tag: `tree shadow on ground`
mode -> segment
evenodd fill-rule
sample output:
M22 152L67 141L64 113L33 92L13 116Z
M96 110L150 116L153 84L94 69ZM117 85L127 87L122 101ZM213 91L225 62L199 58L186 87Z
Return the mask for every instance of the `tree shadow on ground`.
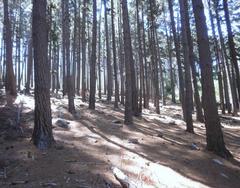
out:
M108 121L108 124L105 120L103 124L100 118L94 120L84 117L80 122L92 132L100 136L105 140L150 161L154 163L158 162L163 165L167 166L187 177L194 180L210 186L227 187L236 187L239 183L238 174L239 176L239 162L236 160L226 161L209 152L204 149L205 145L205 137L202 133L202 129L198 128L201 132L193 135L185 132L184 128L177 126L158 124L156 130L152 127L148 127L137 122L132 125L127 127L128 131L124 130L126 127L115 132L106 127L112 126ZM109 138L112 136L118 137L120 139L127 140L128 138L137 137L139 138L139 133L153 139L144 143L140 143L133 149L125 146L125 145L111 139ZM191 143L195 143L196 141L201 150L199 151L191 150ZM213 159L217 159L223 161L224 165L219 167L218 164L213 163ZM163 138L156 138L156 135L160 130L163 135ZM230 142L233 142L238 138L236 137L226 139ZM152 126L155 123L151 123Z

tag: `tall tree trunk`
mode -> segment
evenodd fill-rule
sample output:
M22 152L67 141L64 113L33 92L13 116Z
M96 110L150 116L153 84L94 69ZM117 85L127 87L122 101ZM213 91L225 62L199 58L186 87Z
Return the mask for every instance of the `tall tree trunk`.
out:
M233 114L237 114L237 93L235 85L234 76L235 78L234 70L231 74L231 68L228 60L226 47L225 45L223 36L222 31L220 20L220 18L218 8L218 3L220 3L216 0L214 0L214 8L216 13L216 17L217 23L218 33L220 37L220 41L222 50L222 57L221 57L223 64L223 71L226 63L229 80L231 91L232 96L233 110ZM230 107L231 108L229 104L228 111ZM226 70L225 71L226 73Z
M194 99L196 107L196 117L197 121L202 122L204 122L204 118L202 108L202 103L201 103L199 91L198 86L197 75L196 66L194 58L193 42L192 37L190 26L190 23L189 14L187 11L186 18L186 30L188 43L189 49L189 59L192 72L192 76L194 91ZM188 6L188 4L187 2L185 6Z
M26 89L26 93L29 94L30 92L30 79L32 75L32 67L33 61L32 63L33 57L32 42L32 38L31 36L28 42L28 56L27 71L27 76Z
M143 51L144 61L145 75L146 91L145 97L144 100L144 108L147 108L148 110L149 106L150 90L149 85L150 87L149 80L148 68L147 55L146 44L145 31L144 18L143 3L142 6L142 28L143 34L142 32L143 46Z
M96 54L97 36L97 7L96 0L93 0L93 19L92 36L92 50L91 57L90 74L90 90L89 107L91 109L95 109L95 102L96 84Z
M145 89L144 74L143 55L142 44L141 37L142 39L141 34L141 30L139 14L139 2L140 1L136 0L136 6L137 22L137 31L138 47L138 52L140 68L140 85L139 102L139 112L142 113L142 99L145 98L145 91L144 93Z
M106 44L107 60L107 100L110 101L111 101L112 93L113 93L112 88L113 90L112 73L111 56L109 41L109 36L108 25L107 6L107 0L104 0L105 16L105 32Z
M101 73L101 49L102 51L101 46L101 30L102 16L102 12L101 14L102 8L102 0L101 2L99 16L98 34L98 96L100 100L102 97L102 82L101 78L102 80Z
M62 88L63 96L67 95L66 94L66 61L65 56L66 58L66 54L65 49L66 51L65 42L65 37L66 33L65 28L65 21L66 21L63 12L64 14L66 7L65 9L65 5L62 0L61 4L62 14Z
M204 12L204 8L202 0L192 0L194 14L196 26L198 43L199 53L202 80L203 102L203 106L204 110L206 131L207 149L214 152L219 155L225 158L228 158L232 156L230 152L226 149L225 145L219 117L218 114L216 101L214 87L212 69L212 61L210 52L209 41L207 30L206 19Z
M86 18L87 14L86 16L87 6L87 0L84 0L83 3L82 21L82 101L86 102Z
M13 47L12 40L12 36L11 25L9 15L8 4L8 0L4 0L4 25L5 39L5 43L6 61L6 73L5 86L6 94L11 96L15 96L17 95L16 88L16 82L13 69L12 54L12 45Z
M115 96L114 107L117 108L118 108L119 96L119 89L118 78L117 69L118 71L117 63L116 46L115 33L114 16L114 4L113 0L111 0L111 13L112 29L112 39L113 55L113 60L114 70L115 92Z
M186 119L185 118L187 128L186 131L192 133L194 133L192 117L192 85L191 81L190 58L189 42L187 34L187 27L189 19L188 10L188 1L180 0L179 0L180 8L181 19L182 39L183 48L184 58L185 78L185 91L184 95L185 99L184 102L185 107Z
M133 62L133 58L131 42L131 36L130 29L129 18L128 9L127 0L122 0L122 6L123 26L124 41L125 67L126 71L125 92L125 112L124 123L128 125L133 123L133 119L132 114L133 116L132 99L132 82L131 69L131 65Z
M125 102L124 98L125 92L124 87L125 83L124 70L124 59L123 44L122 37L123 39L122 34L122 29L119 28L122 28L122 20L121 7L120 5L119 12L119 17L120 17L118 21L119 35L119 49L118 47L119 53L119 65L120 72L121 88L121 92L120 90L121 96L120 101L123 106Z
M174 103L176 103L175 88L174 72L173 68L172 55L172 38L171 34L168 34L171 32L168 32L168 27L166 23L166 18L165 21L165 25L167 41L167 47L169 62L169 71L170 75L171 89L171 101Z
M78 19L77 4L76 0L74 0L74 23L73 36L72 49L72 53L73 69L73 74L72 72L73 80L73 84L72 82L73 88L73 92L75 96L76 90L76 76L77 70L76 72L77 64L76 62L77 58L77 53L76 55L77 49L77 40L78 36L77 29L78 31L77 21Z
M45 149L51 146L54 140L52 132L51 106L50 101L50 65L48 61L48 34L47 27L46 14L47 0L33 0L33 39L34 55L35 89L35 97L34 128L32 138L34 144L40 149Z
M180 47L178 38L177 33L175 21L174 17L173 6L172 0L168 0L169 11L170 13L171 25L173 34L175 50L176 54L178 70L179 85L180 91L179 90L180 96L180 100L182 104L183 113L183 117L185 117L184 100L184 95L183 97L184 91L184 84L183 73L181 65L180 51Z
M65 28L66 34L66 45L65 43L66 51L65 49L66 55L67 73L67 84L68 102L68 109L70 113L74 113L75 112L74 99L74 85L73 77L71 69L70 52L70 21L69 8L69 4L68 0L66 0L65 2L64 0L65 6L65 13L64 11L65 17L65 24L66 30Z
M77 22L77 42L78 40L77 45L78 43L77 48L77 79L76 88L77 92L76 90L77 95L80 95L80 89L81 73L81 18L80 14L81 15L80 11L78 11ZM80 10L80 1L78 4L78 10Z
M150 32L151 42L150 40L151 56L151 60L154 67L153 70L153 74L154 78L153 80L155 95L155 101L156 113L158 114L160 113L160 109L159 100L160 100L159 93L159 83L158 70L157 47L156 40L155 35L156 37L155 31L156 33L155 24L155 17L153 7L155 7L155 1L151 0L150 0L149 5L150 3L150 11L151 17Z
M214 46L214 50L216 58L218 71L218 78L219 88L220 100L221 104L222 114L225 114L225 109L224 94L223 90L225 90L226 103L228 107L229 105L228 87L225 86L226 82L223 82L222 71L223 73L222 69L223 65L221 63L220 59L220 55L218 45L218 43L215 32L215 27L214 23L213 18L211 7L210 0L208 0L209 11L209 15L210 19L212 32L213 34ZM224 83L224 87L223 89L223 85Z
M228 7L228 2L227 0L223 0L223 5L225 16L226 23L227 27L228 37L228 41L230 53L231 60L232 62L232 66L234 67L236 79L236 83L238 94L238 99L237 101L240 101L240 78L239 67L237 58L237 54L236 52L234 39L230 19ZM239 111L239 102L238 102L237 106Z

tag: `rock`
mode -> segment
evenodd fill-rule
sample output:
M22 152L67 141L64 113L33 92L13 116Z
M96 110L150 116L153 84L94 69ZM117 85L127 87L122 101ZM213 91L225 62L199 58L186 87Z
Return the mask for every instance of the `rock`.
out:
M113 120L112 123L116 124L120 124L123 123L119 120Z
M162 133L158 133L157 136L158 137L163 138L163 134Z
M56 187L57 185L57 183L52 182L49 182L45 183L40 183L41 186L46 187Z
M200 148L195 144L197 143L192 143L190 147L192 150L200 150Z
M223 164L220 160L216 159L212 159L214 163L215 162L216 164L223 165Z
M175 121L171 121L167 124L172 125L177 125Z
M78 111L74 114L74 118L78 120L79 119L81 119L81 116L80 111Z
M63 119L58 119L55 124L59 127L66 129L69 129L70 128L69 125L71 123Z
M135 144L139 144L139 143L138 139L129 139L128 142L131 143Z
M175 114L173 117L177 119L182 119L182 115L180 114Z

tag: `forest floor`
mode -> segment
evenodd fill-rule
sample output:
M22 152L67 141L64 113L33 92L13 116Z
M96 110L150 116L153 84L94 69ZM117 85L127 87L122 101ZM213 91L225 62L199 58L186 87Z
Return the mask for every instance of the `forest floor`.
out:
M227 161L205 150L206 145L204 124L194 121L195 134L190 134L185 131L185 124L181 118L181 110L180 106L169 104L161 108L161 115L155 114L153 107L149 110L143 110L142 118L134 118L134 125L128 126L123 124L124 112L123 105L118 109L114 109L112 104L102 100L96 102L96 110L89 110L87 103L83 103L80 98L76 97L75 102L78 116L73 116L67 112L67 99L51 98L53 121L53 130L56 143L51 149L44 151L37 150L31 142L31 135L34 123L34 116L33 107L34 101L33 96L26 96L20 95L15 102L14 108L5 106L4 95L0 100L0 187L33 188L43 187L96 188L106 188L121 187L113 174L113 168L117 168L125 173L137 188L170 187L187 187L192 188L197 187L238 188L240 184L240 119L229 117L222 118L222 123L226 144L234 156L233 160ZM62 122L69 121L67 125Z

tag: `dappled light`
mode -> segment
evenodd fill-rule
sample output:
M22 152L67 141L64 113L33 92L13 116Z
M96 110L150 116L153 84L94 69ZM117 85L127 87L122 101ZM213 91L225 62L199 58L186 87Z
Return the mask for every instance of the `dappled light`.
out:
M205 188L209 187L226 188L239 188L240 182L240 75L239 67L240 53L240 2L231 0L88 0L1 0L0 5L0 188L14 187L19 188L136 188Z

